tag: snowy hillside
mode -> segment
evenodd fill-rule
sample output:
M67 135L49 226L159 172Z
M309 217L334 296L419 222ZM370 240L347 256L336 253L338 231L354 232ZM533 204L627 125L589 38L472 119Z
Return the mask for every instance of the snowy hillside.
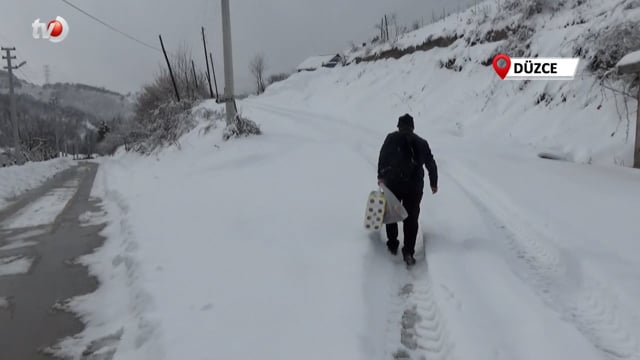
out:
M367 62L336 71L327 71L321 76L295 77L289 82L273 87L298 89L302 86L306 89L323 93L321 105L345 103L349 111L393 117L398 111L410 111L419 115L420 120L436 125L442 130L462 136L485 136L493 141L516 141L534 146L540 150L550 149L576 161L630 166L632 162L632 148L635 125L635 99L620 94L633 92L628 89L631 78L602 77L627 52L640 49L637 22L640 17L640 2L625 0L591 1L554 1L538 0L529 2L491 1L480 3L464 12L400 37L394 44L370 45L349 54L350 61L354 63L369 59L383 59L373 63ZM491 59L502 51L512 56L581 57L578 75L575 81L501 81L492 70ZM413 53L396 61L384 60L400 53ZM350 93L347 101L340 98L343 92ZM302 93L295 91L290 96L302 97ZM311 105L316 98L311 98L307 103ZM426 53L415 49L429 49Z
M640 19L636 1L579 1L523 19L502 12L492 21L494 1L480 4L487 18L468 12L408 35L400 41L420 44L431 34L466 31L451 44L406 56L295 75L268 88L266 94L239 102L241 112L261 124L264 135L224 142L221 123L197 109L198 126L180 140L180 147L171 147L149 158L127 153L102 162L93 195L104 199L107 245L82 260L100 280L103 286L94 294L76 298L68 305L90 325L80 336L66 339L54 351L74 356L112 353L114 359L333 359L640 360L640 277L637 215L640 211L640 171L612 165L630 162L632 140L626 138L626 121L617 115L623 99L598 87L597 68L586 72L589 61L583 61L581 75L572 82L503 82L483 62L502 47L515 46L507 40L471 44L466 38L489 31L490 23L535 25L527 41L532 52L547 56L572 56L574 43L586 54L598 54L597 43L578 39L627 19ZM362 227L366 197L376 186L376 166L381 143L405 111L414 114L417 133L429 140L440 169L439 194L424 193L420 223L424 237L419 239L418 264L410 271L384 249L385 233L368 234ZM550 148L565 152L575 162L542 160L537 153ZM590 23L564 26L581 13ZM201 107L217 111L221 106L209 101ZM461 68L441 65L454 57ZM629 113L635 113L635 101L629 101Z
M16 93L30 95L40 101L48 103L55 102L59 105L65 107L70 107L87 113L101 120L109 121L116 117L120 117L127 118L132 116L133 106L133 102L131 98L120 94L103 89L81 84L62 84L60 83L41 86L19 79L16 88ZM8 93L8 75L5 71L0 71L0 93L4 94Z

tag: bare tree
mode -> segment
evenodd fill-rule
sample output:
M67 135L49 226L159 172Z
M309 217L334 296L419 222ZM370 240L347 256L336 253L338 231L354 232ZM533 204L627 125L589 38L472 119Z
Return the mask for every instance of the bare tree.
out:
M264 79L264 74L266 67L265 59L263 54L259 52L253 59L250 64L250 70L253 75L256 82L257 93L260 94L264 92L266 88L266 85Z

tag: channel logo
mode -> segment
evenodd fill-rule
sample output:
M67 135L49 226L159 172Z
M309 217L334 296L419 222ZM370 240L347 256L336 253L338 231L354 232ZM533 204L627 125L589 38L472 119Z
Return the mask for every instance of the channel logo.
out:
M505 54L499 54L493 58L493 67L498 76L504 80L573 80L575 76L579 62L579 58L511 58Z
M33 34L33 39L47 39L54 43L58 43L62 41L67 37L69 30L68 24L64 18L57 16L55 20L52 20L45 24L41 22L39 18L35 20L32 24Z

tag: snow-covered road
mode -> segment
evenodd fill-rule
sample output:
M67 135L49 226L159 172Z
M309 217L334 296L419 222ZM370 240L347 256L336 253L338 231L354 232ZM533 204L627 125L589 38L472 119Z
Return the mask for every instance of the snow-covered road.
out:
M422 121L416 130L430 141L440 168L440 193L423 197L421 220L426 258L410 271L385 251L383 234L368 234L360 228L367 194L375 187L377 154L386 132L394 130L395 118L386 124L281 105L258 98L243 101L243 113L263 123L264 135L226 143L218 142L219 128L205 135L206 122L181 140L181 150L166 150L154 161L131 154L103 162L94 193L104 198L109 220L107 246L85 260L103 281L102 291L73 303L82 312L92 308L88 328L81 338L69 339L60 348L70 354L78 354L87 343L105 336L122 335L114 359L241 358L292 359L303 356L308 359L346 358L353 359L639 359L640 318L634 302L640 297L640 272L633 257L640 251L633 215L640 210L639 174L630 169L597 167L539 159L523 147L491 144L433 131ZM112 304L106 312L99 309L105 300Z

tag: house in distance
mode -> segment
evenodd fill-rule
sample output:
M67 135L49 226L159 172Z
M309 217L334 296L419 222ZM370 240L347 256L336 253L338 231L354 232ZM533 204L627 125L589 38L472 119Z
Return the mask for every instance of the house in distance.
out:
M308 71L314 71L322 67L330 68L334 68L343 61L343 56L339 54L334 55L325 55L313 56L308 58L304 61L296 68L297 72Z

